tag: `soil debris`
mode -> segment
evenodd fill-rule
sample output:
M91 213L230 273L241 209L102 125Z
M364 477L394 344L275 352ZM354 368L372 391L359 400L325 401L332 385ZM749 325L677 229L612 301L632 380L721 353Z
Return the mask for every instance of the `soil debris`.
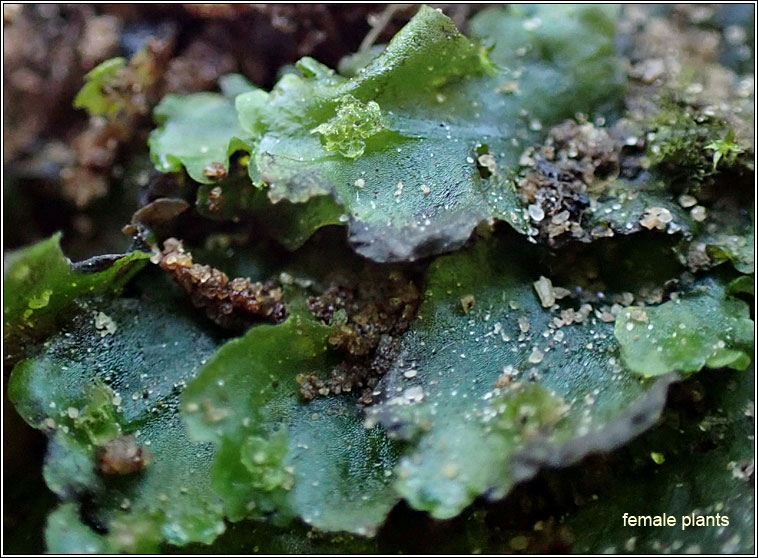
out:
M581 238L587 235L580 223L585 210L590 207L590 197L602 194L609 183L619 175L621 143L613 138L608 131L588 122L578 123L572 120L551 129L543 145L529 148L522 156L521 164L529 168L518 183L519 195L528 208L535 235L553 245L555 238L568 233L573 238Z
M401 334L406 331L415 316L420 299L418 288L399 271L392 271L382 278L376 278L376 270L363 272L358 280L338 279L319 296L308 298L309 309L313 316L336 328L329 338L329 345L338 352L345 354L345 360L333 368L327 379L321 379L312 374L304 374L297 377L301 387L301 395L306 401L333 393L351 392L355 389L362 389L360 402L366 406L373 401L373 388L390 367L397 353Z
M253 322L261 319L277 323L284 321L288 315L282 297L282 289L274 282L252 282L247 278L235 278L230 280L225 273L209 266L193 263L191 254L185 251L181 241L170 237L164 243L164 250L153 259L162 269L168 272L190 298L195 307L203 309L208 317L220 326L231 329L240 329L248 326Z

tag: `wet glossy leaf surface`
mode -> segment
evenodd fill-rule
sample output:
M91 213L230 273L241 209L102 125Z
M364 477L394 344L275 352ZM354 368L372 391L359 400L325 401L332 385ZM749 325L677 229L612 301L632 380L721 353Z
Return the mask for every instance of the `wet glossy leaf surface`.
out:
M328 195L314 197L306 203L292 203L284 200L272 205L264 190L258 189L251 185L248 177L236 174L221 183L205 185L199 188L196 202L199 212L210 219L229 220L233 221L250 216L254 217L270 235L289 250L297 250L318 230L329 225L342 225L343 209Z
M755 226L754 217L745 211L729 211L717 212L715 221L700 235L696 236L693 242L698 243L703 242L706 246L706 251L714 263L718 264L728 260L741 273L750 274L754 273L754 254L755 240L754 236Z
M661 375L674 371L689 373L698 371L704 367L715 368L729 367L743 370L749 365L753 346L754 326L746 303L726 295L724 286L712 280L695 286L691 292L658 306L625 308L618 316L615 327L615 334L621 346L621 355L626 366L634 373L649 377Z
M297 374L328 369L330 359L325 342L331 330L301 311L292 314L285 323L275 326L258 326L242 338L227 343L207 365L186 392L183 407L192 435L198 439L219 444L219 454L214 465L213 484L224 500L226 513L232 520L269 515L282 523L296 515L322 530L372 533L398 499L389 487L397 452L379 428L365 429L361 413L352 397L330 397L303 404L299 400Z
M539 274L526 263L519 243L481 241L471 249L436 260L430 268L424 302L419 311L419 319L404 340L401 356L384 381L384 401L371 410L372 416L397 435L415 443L400 462L397 488L412 506L444 519L456 515L477 496L503 497L517 481L530 477L542 465L565 466L588 452L606 450L620 445L655 420L665 400L665 384L642 383L624 371L611 326L590 315L581 323L553 329L549 323L558 313L543 309L532 287ZM469 296L474 301L468 310L463 302Z
M4 274L4 326L5 358L12 361L18 358L21 349L19 345L26 340L39 339L54 331L55 319L76 303L78 298L118 290L143 266L149 254L137 252L127 255L105 255L74 265L65 257L60 247L61 234L57 234L33 246L8 255L8 266Z
M632 446L631 472L597 500L581 508L565 521L577 538L573 549L577 552L600 553L752 553L754 546L754 503L753 475L755 444L752 434L754 428L753 373L753 369L737 372L708 371L699 390L705 390L708 410L702 417L689 411L668 414L666 424ZM659 516L665 512L677 521L673 527L623 526L624 513L637 516ZM657 465L650 457L653 452L665 459Z
M81 313L33 356L18 364L12 375L8 393L20 414L32 427L43 429L50 437L44 475L50 488L72 504L86 497L87 508L82 512L88 521L113 531L120 521L142 516L159 531L157 539L180 545L195 541L211 542L224 529L221 503L210 487L210 467L214 453L211 445L190 442L177 408L181 392L205 360L213 353L219 341L204 331L193 316L181 309L181 299L165 296L163 301L147 295L144 299L89 300ZM122 476L102 474L102 449L111 439L133 435L146 462L136 471ZM102 314L115 329L97 328Z
M185 168L192 179L201 183L210 183L220 174L226 175L229 169L229 157L238 150L250 151L245 140L248 136L240 127L234 105L234 97L250 85L236 81L227 90L226 94L210 93L198 93L182 97L171 95L165 97L155 109L154 118L160 127L152 132L149 141L152 161L161 172L175 172ZM227 76L227 81L235 76Z
M565 52L544 36L536 44L531 35L523 36L523 49L539 51L546 45L555 50L544 57L526 57L523 68L503 70L491 63L484 47L459 34L445 15L424 7L382 53L351 80L311 60L300 61L300 75L287 74L267 97L257 91L238 97L237 105L243 127L262 136L253 153L254 175L269 185L269 197L303 203L314 196L330 194L343 206L350 220L350 237L358 252L377 261L412 260L427 254L448 251L461 245L480 221L493 217L505 220L520 230L525 226L519 202L515 199L510 176L517 168L519 156L538 128L555 123L586 106L577 91L592 81L594 91L605 91L602 96L613 98L613 88L599 88L598 81L613 84L617 75L612 57L604 56L588 75L577 71L576 82L563 80L564 104L534 106L535 89L551 86L544 80L557 80L563 67L584 65L585 59L608 54L612 31L613 10L588 10L589 17L605 23L586 30L594 35L585 52ZM495 14L516 26L526 25L526 14ZM349 122L373 122L357 135L339 132L355 129ZM547 11L539 10L553 25L558 22ZM505 90L516 79L519 91Z
M107 246L131 245L152 251L159 266L142 269L151 253L106 254L72 265L61 251L59 234L7 257L4 283L5 356L15 469L5 475L16 484L4 504L15 511L5 521L7 549L53 553L651 553L754 552L754 371L753 56L749 39L751 10L715 6L499 5L442 8L393 6L377 16L377 34L340 62L338 73L309 56L275 73L257 60L203 38L152 41L127 65L124 59L108 59L89 73L74 103L91 114L83 132L55 139L41 139L9 164L14 223L39 212L36 200L68 200L57 215L22 238L37 238L61 223L79 235L64 245L73 255L110 251L96 238L109 228ZM203 85L181 82L185 62L173 55L212 45L223 61ZM257 21L269 7L217 18L214 7L188 7L194 25L234 26L238 17ZM623 527L623 514L677 516L678 525L667 529ZM142 150L148 124L141 124L161 95L171 91L221 90L164 97L155 109L149 161ZM729 524L681 528L682 516L729 516ZM243 69L268 91L225 71ZM102 201L83 210L80 203L104 190ZM10 27L25 7L7 12Z

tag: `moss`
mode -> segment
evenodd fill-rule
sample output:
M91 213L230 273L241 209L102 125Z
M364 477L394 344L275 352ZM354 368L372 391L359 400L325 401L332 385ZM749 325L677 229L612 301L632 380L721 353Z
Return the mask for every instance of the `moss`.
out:
M649 134L651 138L646 152L648 165L674 180L674 186L681 188L688 184L701 185L719 171L744 164L740 155L748 150L735 142L733 130L721 119L708 115L704 110L685 103L669 102L663 104L663 109L654 117L649 125Z
M726 164L733 164L739 154L745 152L745 148L735 142L734 130L730 128L723 139L719 139L711 142L705 148L713 151L713 168L715 171L719 163L722 159Z

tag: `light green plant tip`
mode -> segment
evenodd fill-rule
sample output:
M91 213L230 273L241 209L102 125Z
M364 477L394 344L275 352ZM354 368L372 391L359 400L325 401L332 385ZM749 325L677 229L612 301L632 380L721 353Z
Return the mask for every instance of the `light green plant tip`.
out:
M735 139L735 135L733 130L729 129L724 139L716 140L705 146L705 148L713 151L713 169L715 170L719 162L723 159L728 162L733 162L736 158L738 154L742 153L746 150L734 141Z
M366 140L381 131L384 127L380 106L373 100L365 104L351 95L344 95L338 100L340 104L335 116L326 122L314 128L311 132L320 134L324 140L324 148L330 152L337 152L348 158L355 159L363 155L366 147Z
M747 304L726 295L720 286L712 284L701 291L654 307L629 307L620 312L616 320L615 335L621 346L621 355L625 364L632 372L647 377L659 376L673 371L688 373L696 372L705 367L712 368L727 367L743 371L749 365L752 352L754 323L750 318Z
M56 320L80 298L120 290L136 272L146 264L150 255L143 252L134 252L125 255L100 271L89 273L78 272L59 247L62 234L58 233L33 245L9 254L9 263L5 271L3 316L5 328L6 357L20 347L21 338L30 337L41 338L55 330Z
M103 92L103 86L107 84L117 76L119 71L126 66L126 60L121 57L106 60L97 66L85 75L85 84L78 93L74 101L74 107L84 109L92 116L106 116L111 115L119 110L119 105L111 101Z
M665 461L665 455L659 452L651 452L650 455L651 459L658 465L662 465Z

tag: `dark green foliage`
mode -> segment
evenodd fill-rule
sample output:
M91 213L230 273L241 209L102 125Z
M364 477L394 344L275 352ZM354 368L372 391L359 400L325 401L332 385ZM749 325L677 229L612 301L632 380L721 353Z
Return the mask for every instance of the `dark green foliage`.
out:
M48 437L42 474L48 489L45 549L54 553L189 553L752 552L754 284L753 147L744 140L745 112L714 109L688 97L689 84L624 74L647 50L622 60L615 47L635 35L620 7L604 5L516 5L483 9L469 21L467 38L441 11L425 6L388 42L344 59L338 71L304 57L267 92L235 74L221 78L218 91L166 96L154 110L157 127L148 138L151 160L161 174L144 184L142 208L126 231L143 250L71 264L61 251L59 235L7 256L4 290L5 359L12 366L7 396L22 419ZM74 103L98 118L120 111L108 92L126 63L115 58L93 69ZM620 524L624 514L728 514L729 527L633 531ZM259 310L265 293L280 293L287 319L224 330L205 317ZM20 548L43 520L40 506L8 548ZM173 235L188 251L161 252L161 243ZM175 210L152 221L144 216L162 204ZM700 27L721 25L710 15Z

